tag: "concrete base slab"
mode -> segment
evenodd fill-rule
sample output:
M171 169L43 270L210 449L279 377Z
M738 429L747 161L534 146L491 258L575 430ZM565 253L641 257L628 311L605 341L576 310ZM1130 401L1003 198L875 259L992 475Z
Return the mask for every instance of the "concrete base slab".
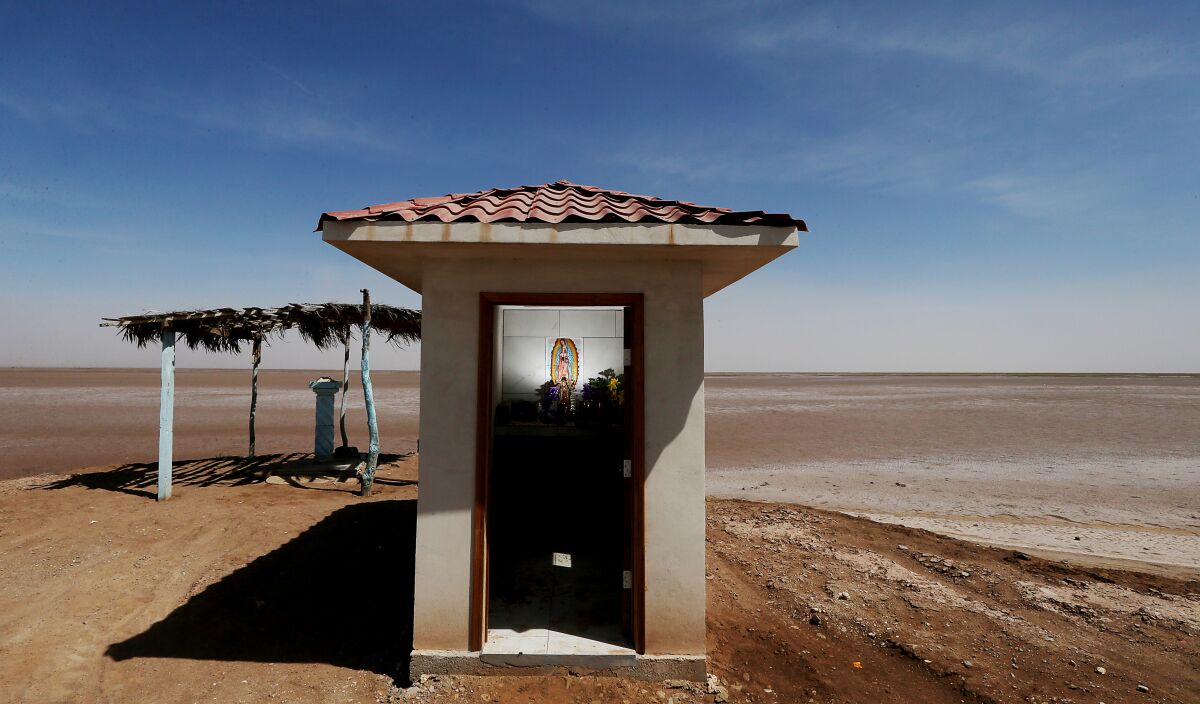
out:
M568 674L607 675L655 682L674 679L702 682L706 681L706 657L682 655L619 655L487 654L465 651L413 650L410 660L410 678L416 679L423 675L557 675Z
M625 656L632 658L637 654L632 648L621 644L624 640L619 633L610 633L601 637L590 637L543 628L533 628L522 631L508 629L490 629L481 656L486 660L489 656L531 655Z

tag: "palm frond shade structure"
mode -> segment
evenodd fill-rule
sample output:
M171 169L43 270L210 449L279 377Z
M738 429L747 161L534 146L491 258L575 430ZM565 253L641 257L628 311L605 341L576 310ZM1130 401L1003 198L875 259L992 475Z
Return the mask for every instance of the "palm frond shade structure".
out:
M231 308L153 313L115 318L104 318L101 326L119 327L124 339L141 347L160 342L164 327L172 329L176 336L183 336L189 349L202 349L206 351L240 353L242 343L253 341L257 335L266 340L271 335L277 336L294 327L305 340L323 351L344 343L344 338L364 323L363 307L358 304L324 303L320 304L290 304L276 308ZM419 311L372 303L370 317L372 329L384 335L387 342L400 345L420 340L421 315Z
M252 345L252 384L249 423L249 456L255 455L255 434L254 425L257 402L257 382L262 344L273 336L281 338L286 331L295 329L303 339L322 350L343 346L344 354L341 412L342 446L348 445L345 429L345 394L347 390L349 343L356 327L361 333L370 329L382 335L386 343L401 346L421 339L421 311L365 302L365 305L340 303L302 304L294 303L275 308L228 308L166 312L102 319L101 327L117 327L123 339L142 347L157 343L163 347L163 382L160 421L159 500L170 497L171 433L174 385L173 378L175 342L180 338L190 349L221 353L240 353L244 342ZM374 417L373 399L367 398L369 416Z

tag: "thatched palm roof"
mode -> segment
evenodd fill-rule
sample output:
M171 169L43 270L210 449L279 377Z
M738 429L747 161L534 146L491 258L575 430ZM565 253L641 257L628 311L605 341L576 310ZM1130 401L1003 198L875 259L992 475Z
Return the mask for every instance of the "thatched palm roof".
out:
M163 329L170 329L183 338L189 349L201 348L213 352L240 352L242 342L282 335L288 329L296 329L304 339L323 350L342 344L363 321L364 307L358 304L324 303L320 304L290 304L276 308L229 308L158 313L103 319L102 326L120 327L123 338L141 347L160 341ZM371 328L386 336L386 341L397 346L420 339L421 323L420 311L378 304L371 304Z

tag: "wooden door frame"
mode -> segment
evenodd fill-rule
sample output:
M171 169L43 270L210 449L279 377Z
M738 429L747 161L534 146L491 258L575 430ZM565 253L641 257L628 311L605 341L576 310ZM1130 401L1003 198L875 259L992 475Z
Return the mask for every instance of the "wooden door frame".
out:
M471 651L482 651L487 629L488 594L487 515L489 495L495 401L492 397L493 369L495 362L495 310L498 305L518 305L557 307L612 306L630 307L633 319L632 340L626 340L631 357L626 379L634 401L625 408L632 416L632 450L633 514L630 518L633 547L632 572L632 620L635 652L644 654L645 631L644 614L645 577L644 561L644 302L642 293L516 293L482 292L479 297L479 325L477 378L475 494L472 515L472 552L468 644Z

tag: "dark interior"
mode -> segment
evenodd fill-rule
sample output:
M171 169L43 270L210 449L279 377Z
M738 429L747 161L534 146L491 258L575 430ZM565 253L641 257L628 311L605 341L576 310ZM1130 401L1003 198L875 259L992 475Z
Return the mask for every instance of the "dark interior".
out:
M489 587L489 629L503 628L518 631L544 629L619 645L628 645L622 631L622 570L626 531L622 467L623 439L620 427L588 428L536 425L496 427L488 511ZM571 555L570 568L552 564L553 552Z

